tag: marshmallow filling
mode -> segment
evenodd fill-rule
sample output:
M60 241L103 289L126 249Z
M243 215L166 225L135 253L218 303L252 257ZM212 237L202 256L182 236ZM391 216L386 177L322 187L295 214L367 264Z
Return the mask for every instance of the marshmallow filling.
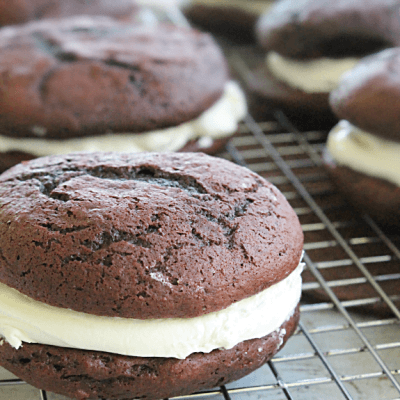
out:
M193 318L177 318L140 320L131 318L109 317L97 316L52 306L36 301L5 285L0 283L0 335L12 346L17 349L25 342L107 352L131 356L146 357L170 357L182 359L195 352L208 353L215 349L230 349L242 341L262 337L279 330L282 324L292 316L300 299L301 291L301 273L304 265L300 263L298 267L286 278L257 294L233 304L225 309Z
M342 120L330 131L327 142L327 149L331 155L338 164L346 166L354 170L377 178L384 179L395 185L400 187L400 143L384 139L360 129L345 120Z
M0 152L15 151L20 151L32 154L37 157L50 155L63 154L80 151L90 151L143 152L147 151L164 152L174 152L184 147L187 142L198 139L201 147L209 147L215 139L231 136L237 130L239 121L247 114L247 106L244 94L238 84L230 80L225 86L223 95L213 106L204 112L196 119L177 126L155 131L140 133L112 133L96 136L74 138L63 140L45 139L46 131L45 127L34 126L30 129L39 137L33 138L14 138L0 135Z
M358 62L359 58L345 58L341 59L323 58L312 60L298 60L286 58L275 52L272 51L267 54L265 62L270 73L278 80L295 89L301 90L307 93L328 93L337 87L340 80L344 73L352 69Z

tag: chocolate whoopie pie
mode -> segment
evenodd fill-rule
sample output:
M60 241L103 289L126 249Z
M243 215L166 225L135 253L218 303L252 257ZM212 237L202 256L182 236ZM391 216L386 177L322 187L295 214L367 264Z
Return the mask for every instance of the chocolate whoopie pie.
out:
M398 17L400 0L340 0L336 1L318 0L280 0L259 19L256 28L257 40L267 54L264 62L254 73L249 85L258 109L279 108L284 110L301 125L308 125L316 127L327 127L335 121L335 116L331 113L328 102L328 97L331 90L335 88L342 74L352 68L362 57L390 47L398 46L400 42L400 23Z
M134 0L41 0L0 0L0 26L19 24L41 19L65 17L77 15L107 15L111 17L126 21L132 20L138 9Z
M324 157L329 172L339 188L359 211L366 212L378 220L389 225L400 225L400 107L400 48L392 48L365 58L350 72L345 75L336 90L331 93L330 102L333 110L342 121L330 132Z
M0 263L0 333L4 338L0 350L0 364L34 386L79 399L166 398L217 386L246 375L266 362L281 348L297 327L301 280L303 235L296 215L283 195L272 185L256 174L231 162L197 153L76 153L68 155L44 157L18 164L0 176L0 236L2 245Z
M75 151L177 151L189 146L206 151L214 148L235 132L239 121L246 114L246 103L240 87L229 78L227 65L222 52L210 35L192 29L160 24L156 26L140 24L127 25L106 17L76 17L35 22L19 27L8 27L0 30L0 148L4 169L21 159L21 152L25 159L54 154L63 154Z

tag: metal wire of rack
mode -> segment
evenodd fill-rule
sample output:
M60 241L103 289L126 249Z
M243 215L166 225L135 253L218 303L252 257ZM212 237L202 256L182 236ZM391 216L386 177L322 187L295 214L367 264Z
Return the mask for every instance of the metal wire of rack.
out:
M268 179L283 192L299 216L305 236L305 257L306 269L303 275L303 295L299 328L283 349L266 365L246 377L225 386L186 396L180 399L257 400L261 399L332 400L346 399L359 400L400 400L400 237L397 232L388 233L367 215L358 215L332 185L321 163L321 155L327 132L315 131L299 132L282 113L277 112L272 120L257 123L249 115L242 125L239 132L228 144L225 152L218 155L247 167ZM63 400L65 397L33 388L4 369L0 369L0 400ZM247 65L251 60L241 56L249 50L223 42L232 67L238 75L248 74Z

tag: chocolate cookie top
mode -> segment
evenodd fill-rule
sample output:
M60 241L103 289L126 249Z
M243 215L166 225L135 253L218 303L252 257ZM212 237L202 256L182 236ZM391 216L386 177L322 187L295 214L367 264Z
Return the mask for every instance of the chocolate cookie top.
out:
M12 168L0 176L0 238L1 242L0 281L35 299L51 305L99 315L140 318L193 317L222 309L235 302L255 294L288 276L298 265L302 251L303 237L298 218L282 194L272 185L256 174L228 161L196 153L158 154L76 153L64 156L54 156L33 160Z
M134 0L41 0L0 0L0 26L23 23L33 20L48 18L73 16L74 15L105 15L123 20L132 18L137 9Z
M359 128L376 135L389 140L400 142L400 48L392 48L372 55L361 60L359 64L345 75L336 89L330 94L330 105L337 116L348 121Z
M400 11L400 0L280 0L270 10L261 17L257 24L256 31L259 42L267 51L273 50L285 56L294 58L339 57L355 55L366 55L385 48L400 45L400 20L398 16Z
M149 26L123 24L106 17L77 17L68 19L35 22L22 27L3 28L0 32L0 130L3 135L22 137L66 138L114 132L143 132L177 125L197 117L221 97L228 75L226 63L222 52L209 35L190 29L180 28L169 25Z
M235 42L246 44L250 44L255 42L255 35L254 28L261 12L256 12L255 1L234 2L232 1L206 2L190 1L184 4L183 11L185 15L194 25L214 34L221 35ZM268 8L268 3L265 3L264 9Z

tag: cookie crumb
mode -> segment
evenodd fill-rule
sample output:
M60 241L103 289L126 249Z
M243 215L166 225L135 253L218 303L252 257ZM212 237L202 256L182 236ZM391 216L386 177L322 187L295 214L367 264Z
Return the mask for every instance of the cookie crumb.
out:
M46 136L47 132L47 129L45 127L37 126L33 126L31 129L32 133L37 136L39 137L43 137Z

